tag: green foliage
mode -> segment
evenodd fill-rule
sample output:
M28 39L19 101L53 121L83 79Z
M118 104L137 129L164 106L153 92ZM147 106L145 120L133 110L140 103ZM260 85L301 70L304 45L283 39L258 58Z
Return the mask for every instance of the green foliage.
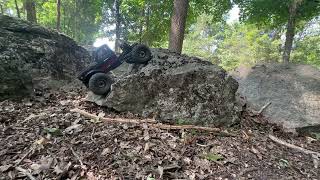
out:
M186 36L184 44L184 52L189 55L200 57L220 65L227 70L232 70L236 68L241 64L251 66L257 63L264 62L278 62L280 59L280 52L281 42L273 32L274 37L270 37L270 32L261 30L252 24L235 24L229 25L224 22L215 23L211 21L213 16L203 15L198 18L197 23L194 24L190 31Z
M292 57L292 61L296 63L307 64L313 65L319 68L320 68L320 36L309 36L311 37L307 37L297 42L296 41L296 46L293 52Z
M82 44L92 44L97 36L101 25L102 19L102 0L70 0L68 1L62 1L62 12L61 25L62 31L69 35Z
M211 0L190 0L189 3L188 20L187 20L189 25L192 25L196 21L198 17L204 14L207 14L211 16L210 22L219 22L223 21L223 15L225 15L232 7L232 2L229 0L221 0L217 1Z
M206 159L210 161L216 162L224 160L224 157L222 155L213 153L210 153L202 155L202 158Z
M37 19L38 23L47 27L54 28L56 27L56 0L50 0L46 1L41 1L36 4L37 12Z
M122 0L121 6L122 28L122 39L133 41L140 41L151 46L156 47L164 47L168 42L172 11L173 7L173 1L161 0ZM188 14L186 30L188 31L190 27L194 24L199 16L204 13L207 13L212 15L211 21L218 21L222 20L223 15L230 9L232 5L230 0L215 1L209 0L190 0ZM105 11L108 17L114 18L114 13L111 12L115 10L112 4L113 4L115 0L112 0L105 5ZM115 24L115 22L111 20L111 22L108 18L105 22L107 27L109 25ZM116 32L112 31L107 34L113 34Z
M62 131L58 128L44 128L44 132L48 134L50 134L56 136L62 136L63 135Z
M124 24L127 29L128 40L133 41L141 41L152 46L161 46L168 38L170 22L170 16L173 3L172 1L147 0L142 0L138 1L132 0L124 0L122 6L122 11L123 19L125 20Z
M70 36L80 43L83 44L92 44L95 39L96 38L100 28L102 19L102 0L71 0L65 1L61 0L61 31L66 34ZM56 28L57 8L56 4L56 0L34 0L36 8L37 19L39 24L52 29ZM14 0L0 0L0 2L3 6L5 14L17 17L17 13L15 5ZM21 18L26 19L25 11L23 8L23 0L17 0L18 8L20 12Z
M289 7L293 0L235 0L234 2L238 5L241 10L240 17L242 21L270 27L279 27L283 25L287 22L289 15ZM319 1L315 0L303 0L301 4L298 9L297 16L298 21L309 21L315 16L319 15L320 9Z
M226 37L219 47L217 53L220 61L220 65L227 70L233 70L241 64L250 66L262 62L278 62L280 59L280 53L279 49L281 45L280 40L270 38L268 33L260 30L253 25L247 25L235 24L227 31L225 37Z
M200 16L197 19L196 23L192 25L190 29L188 35L187 33L184 42L183 51L187 54L192 56L196 56L210 61L214 63L218 63L216 54L214 54L215 50L219 44L223 41L225 35L224 33L226 26L227 26L225 22L217 22L217 23L213 21L213 16L204 14Z

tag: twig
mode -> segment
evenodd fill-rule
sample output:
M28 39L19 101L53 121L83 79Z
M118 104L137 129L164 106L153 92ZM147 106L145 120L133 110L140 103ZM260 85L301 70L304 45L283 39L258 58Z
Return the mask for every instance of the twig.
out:
M33 145L29 150L22 158L18 160L14 166L18 167L16 166L20 165L21 162L33 151L34 151Z
M149 127L162 129L169 130L175 130L192 129L196 130L213 132L228 136L235 136L235 135L225 132L221 131L221 129L217 128L205 127L190 125L169 125L158 123L154 120L147 119L147 120L128 119L112 118L99 117L93 114L91 114L83 110L77 109L78 108L70 110L71 112L75 112L79 113L84 116L89 118L94 119L101 118L99 119L105 121L109 122L126 123L130 123L134 124L141 125L144 123L148 125Z
M94 137L93 137L95 132L95 128L94 126L90 137L92 141L94 141Z
M140 123L155 123L157 122L153 119L140 120L136 119L128 119L116 118L112 118L100 117L77 108L76 108L69 111L74 112L75 112L79 113L88 118L93 119L98 119L109 122L127 123L139 124Z
M197 143L195 144L201 147L205 147L212 146L215 144L211 143L207 144L206 145Z
M316 170L319 166L319 159L320 157L313 154L312 156L313 160L314 168L316 168Z
M270 102L269 102L263 106L259 111L253 111L253 115L257 115L255 116L260 115L261 115L261 113L272 103Z
M22 173L27 176L30 180L36 180L36 178L30 173L25 169L24 169L20 167L15 167L16 170Z
M242 176L250 172L258 170L258 168L256 167L252 167L245 169L241 172L240 171L239 176Z
M76 153L73 149L71 146L70 149L72 152L72 153L76 158L79 162L82 168L84 165L82 161L78 155L77 153L76 155Z
M314 156L320 157L320 153L318 152L313 151L306 149L303 148L292 144L286 142L272 135L269 135L269 138L273 141L277 143L292 149L294 149L303 153Z
M155 128L163 129L168 130L180 130L191 129L204 131L215 132L220 132L218 133L223 132L218 128L205 127L190 125L170 125L158 123L159 124L146 124L149 126Z

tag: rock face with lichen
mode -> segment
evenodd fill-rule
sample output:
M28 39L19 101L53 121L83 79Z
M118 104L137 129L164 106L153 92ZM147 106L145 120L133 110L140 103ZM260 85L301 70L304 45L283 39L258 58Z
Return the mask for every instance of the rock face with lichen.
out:
M122 76L112 85L111 92L106 96L99 96L91 94L86 98L100 105L109 107L121 112L129 112L138 114L144 117L154 117L161 121L170 121L182 123L221 126L229 126L238 122L239 108L236 102L235 94L239 84L221 68L207 61L182 55L178 55L165 50L155 49L153 52L153 59L146 65L141 67L132 73Z
M0 99L4 99L14 97L22 97L30 94L35 86L41 81L48 81L48 79L64 80L73 79L79 70L83 69L85 65L90 59L89 53L83 48L79 46L70 38L62 34L28 22L23 20L3 15L0 15L0 95Z

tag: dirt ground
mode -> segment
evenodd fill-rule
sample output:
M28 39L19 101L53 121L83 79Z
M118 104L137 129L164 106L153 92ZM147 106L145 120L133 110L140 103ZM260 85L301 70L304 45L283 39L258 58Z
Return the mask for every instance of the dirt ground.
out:
M316 168L318 162L311 156L272 142L267 135L271 134L289 143L311 150L320 152L320 141L309 137L301 137L284 133L276 127L265 123L264 118L251 116L249 112L243 112L241 124L225 130L235 136L224 136L220 134L212 134L205 132L198 132L194 130L164 130L151 128L146 125L139 126L135 125L103 122L86 118L77 113L71 113L70 110L77 107L88 112L113 117L131 118L136 116L129 114L120 114L108 109L102 108L82 100L85 94L82 89L70 89L54 92L46 92L30 99L25 99L20 102L6 101L0 102L0 179L103 179L146 179L150 180L157 179L320 179L320 168Z

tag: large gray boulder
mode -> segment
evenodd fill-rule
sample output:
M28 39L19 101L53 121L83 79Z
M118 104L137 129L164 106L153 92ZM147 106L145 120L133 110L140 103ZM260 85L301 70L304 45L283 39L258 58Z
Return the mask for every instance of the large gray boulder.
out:
M320 70L308 65L301 65L291 64L287 65L283 64L268 64L266 65L261 65L251 68L240 68L238 72L239 82L239 93L246 98L247 102L251 108L258 110L266 104L271 102L271 105L266 108L263 114L270 122L275 123L283 127L287 131L294 131L310 133L309 131L320 132Z
M153 50L153 59L145 66L139 68L127 75L120 77L112 86L111 93L106 96L98 96L91 93L88 95L87 99L100 105L109 107L121 112L129 112L147 117L154 117L159 120L191 124L195 124L221 126L228 126L236 123L239 119L239 108L236 102L235 94L239 84L221 68L207 61L204 61L197 58L192 58L171 53L167 50Z
M0 99L4 99L12 97L21 97L30 94L35 86L39 85L39 82L48 81L49 79L60 80L69 80L74 79L76 74L81 70L90 59L89 53L83 48L79 46L70 38L54 30L49 30L45 28L28 22L23 20L3 15L0 15L0 95Z

